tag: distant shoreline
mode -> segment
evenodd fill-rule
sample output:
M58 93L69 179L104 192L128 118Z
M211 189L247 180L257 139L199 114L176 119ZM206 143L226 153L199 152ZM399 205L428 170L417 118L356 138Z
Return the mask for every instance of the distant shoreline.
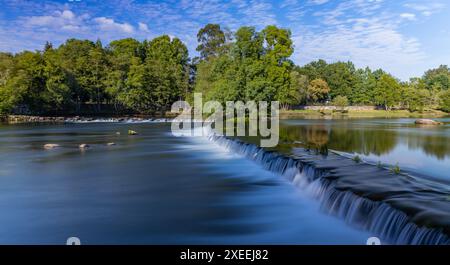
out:
M30 123L57 123L96 122L96 121L101 122L131 122L154 121L158 121L167 119L175 117L172 115L167 115L163 117L159 115L137 115L109 115L87 116L50 116L28 115L8 115L0 116L0 122L9 124Z
M280 110L280 119L307 118L323 118L325 119L330 118L334 119L351 118L439 118L446 117L450 116L450 113L443 112L438 110L432 110L421 112L411 112L407 110L393 110L389 111L383 110L350 110L344 113L343 112L335 111L299 110Z
M335 119L358 118L437 118L450 117L450 113L446 113L438 110L426 111L421 113L417 112L412 112L405 110L393 110L389 111L381 110L350 110L345 113L337 111L298 110L280 110L280 119L291 119L302 118L309 119L313 118L322 119ZM29 115L0 115L0 122L12 124L23 123L55 123L78 122L92 122L101 119L106 120L110 119L118 122L123 121L135 121L137 122L147 120L147 121L173 118L177 115L168 112L165 116L157 115L146 115L142 114L124 115L103 115L81 116L51 116Z

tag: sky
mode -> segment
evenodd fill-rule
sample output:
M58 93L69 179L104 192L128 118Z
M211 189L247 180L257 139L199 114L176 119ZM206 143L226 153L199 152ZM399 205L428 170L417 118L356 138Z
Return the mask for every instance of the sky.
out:
M197 55L195 49L197 45L196 34L200 28L209 23L216 23L233 31L242 26L255 26L259 31L268 25L274 25L291 30L296 52L290 57L296 64L303 65L317 59L324 59L329 62L350 60L358 67L381 68L403 80L422 75L427 69L434 68L442 64L450 65L450 0L280 0L167 0L163 1L123 0L45 0L41 1L11 0L0 0L0 52L19 52L23 50L42 50L46 41L51 41L56 47L69 38L99 39L105 44L115 39L131 37L141 40L150 39L163 34L179 38L188 46L191 58Z

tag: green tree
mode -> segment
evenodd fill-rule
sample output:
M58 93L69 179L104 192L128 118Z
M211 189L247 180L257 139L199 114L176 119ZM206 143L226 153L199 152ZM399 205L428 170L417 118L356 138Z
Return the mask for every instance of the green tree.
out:
M135 65L138 64L142 64L143 53L142 50L142 46L140 42L131 38L116 40L111 42L107 48L107 54L110 67L105 82L105 91L108 96L108 98L113 104L116 111L120 111L124 105L121 99L121 95L126 92L127 87L126 86L128 76L133 60Z
M196 50L200 53L202 59L206 59L212 56L218 56L221 52L224 45L226 41L226 36L224 32L218 24L208 24L199 31L197 35L197 39L200 44L198 46Z
M327 68L326 74L324 77L328 84L330 88L330 95L332 99L338 96L344 96L348 98L352 102L354 101L353 96L354 98L353 90L355 86L356 82L355 77L355 66L350 62L339 62L328 65Z
M400 97L400 90L401 88L399 82L395 78L388 74L383 73L378 81L374 91L374 100L375 104L382 106L387 110L389 110L397 104L399 103Z
M441 90L446 90L450 88L450 69L447 65L442 65L437 68L426 71L423 77L423 80L425 84L426 88L430 89L435 88Z
M44 94L46 98L46 102L50 105L47 108L51 111L59 111L63 110L67 111L73 103L72 98L72 88L75 81L72 75L63 67L62 68L60 57L58 53L50 47L47 47L44 53L45 66L44 68L45 84L46 90Z
M440 106L441 110L445 111L446 112L450 113L450 90L446 90L442 92L440 98L441 98L441 102Z

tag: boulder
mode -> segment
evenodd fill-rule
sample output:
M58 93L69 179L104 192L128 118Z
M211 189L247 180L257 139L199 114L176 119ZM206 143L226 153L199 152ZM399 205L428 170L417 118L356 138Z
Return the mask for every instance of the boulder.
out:
M44 147L46 149L53 149L59 147L59 145L57 144L45 144Z
M439 125L443 124L443 123L429 119L419 119L415 121L415 124L424 125Z

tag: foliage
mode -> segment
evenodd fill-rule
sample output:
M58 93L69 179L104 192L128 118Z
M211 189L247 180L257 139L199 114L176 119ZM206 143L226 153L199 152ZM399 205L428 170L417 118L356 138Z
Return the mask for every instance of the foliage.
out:
M445 90L447 91L443 91L441 97L441 101L440 108L444 111L450 113L450 90Z
M333 99L333 105L341 109L342 110L349 105L349 101L348 101L347 97L339 95Z
M391 168L391 170L394 174L398 174L397 175L401 173L401 170L398 164L398 162L396 165Z
M399 95L400 87L399 82L395 78L388 74L383 73L379 79L375 87L374 92L374 103L384 107L386 111L389 110L397 104L400 98L400 93Z
M426 71L423 76L402 82L380 69L374 71L369 68L357 69L352 62L335 62L330 64L323 60L314 61L302 66L295 66L290 59L294 51L290 30L270 25L259 31L252 27L242 27L233 33L217 24L208 24L197 33L199 57L190 60L187 48L181 40L164 35L150 40L139 41L131 38L116 40L104 47L100 41L69 39L57 48L47 41L42 51L24 51L16 54L0 53L0 113L51 113L78 114L87 103L100 113L103 105L113 105L116 112L145 112L166 111L175 100L192 98L192 92L202 92L206 100L231 101L278 101L284 110L302 104L315 104L330 100L341 109L348 105L376 105L390 111L395 108L421 112L427 109L440 109L450 112L450 69L445 65Z
M330 90L329 86L328 86L327 82L321 79L315 79L310 82L310 83L307 90L307 96L310 102L313 101L319 101L326 98Z

